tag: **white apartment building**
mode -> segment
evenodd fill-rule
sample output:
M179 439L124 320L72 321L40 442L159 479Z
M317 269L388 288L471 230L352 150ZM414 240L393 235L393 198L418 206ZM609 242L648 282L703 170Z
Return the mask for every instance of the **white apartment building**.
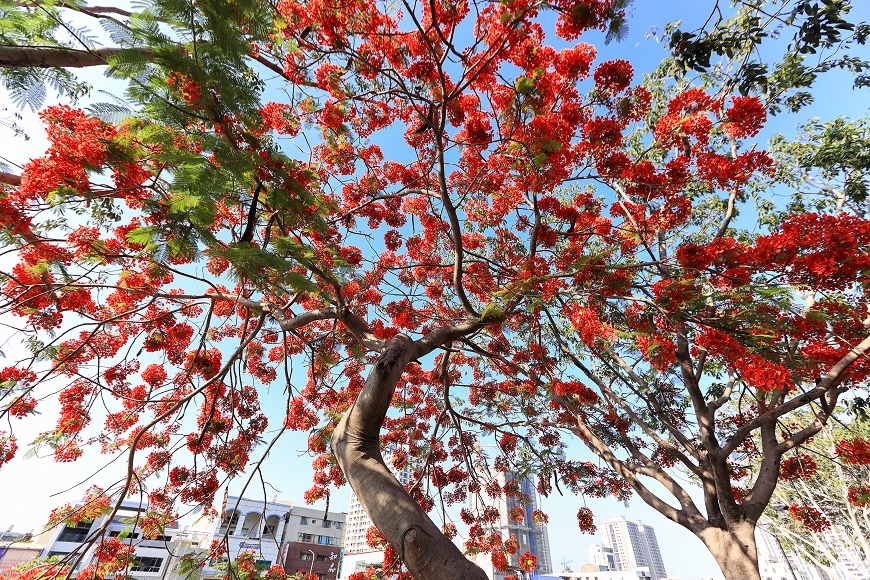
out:
M229 547L227 556L229 560L235 560L241 552L254 550L258 564L262 566L282 565L288 573L295 573L300 570L314 574L320 580L334 580L338 577L346 513L327 513L319 509L296 506L291 502L273 497L268 500L226 496L219 521L198 521L199 529L210 534L215 539L226 538ZM203 571L203 576L209 577L222 574L210 562Z
M830 548L838 557L837 566L821 567L805 559L794 551L785 551L774 535L768 532L766 527L772 524L763 520L761 525L757 526L755 535L758 552L759 568L762 580L870 580L870 571L863 562L858 552L841 527L833 526L826 534L826 539Z
M178 544L176 536L179 532L177 525L173 524L166 527L161 536L151 539L143 538L141 529L135 525L135 517L145 511L145 506L136 501L127 500L122 503L116 514L108 524L105 533L106 537L122 537L135 548L136 563L128 570L129 576L135 580L173 579L177 577L173 557L177 551ZM39 538L40 543L45 542L45 546L40 555L44 557L56 556L72 563L79 562L74 571L78 572L93 561L93 553L98 541L89 546L93 533L106 523L107 516L103 516L92 522L81 522L77 525L60 525L43 533ZM195 548L200 547L198 540Z
M651 580L648 568L640 568L633 570L620 570L616 571L612 570L585 570L582 567L579 572L562 571L556 575L561 580Z
M595 565L602 566L607 570L617 570L617 559L616 555L611 547L598 545L592 545L589 547L590 563Z
M817 578L804 578L793 569L792 563L774 536L766 532L760 525L756 530L755 535L758 557L759 570L762 580L822 580Z
M228 545L227 559L234 561L242 551L255 551L257 563L262 566L269 566L280 563L280 555L286 521L285 517L291 510L292 504L285 501L278 501L275 496L269 500L243 498L236 496L225 496L225 502L220 520L210 521L201 519L196 525L197 530L210 534L216 541L226 536ZM203 573L208 576L212 575L211 566L207 566Z
M647 567L653 580L657 580L667 576L654 530L651 526L645 525L638 521L629 520L621 516L615 516L600 525L602 540L602 546L610 548L615 556L617 570L628 571Z

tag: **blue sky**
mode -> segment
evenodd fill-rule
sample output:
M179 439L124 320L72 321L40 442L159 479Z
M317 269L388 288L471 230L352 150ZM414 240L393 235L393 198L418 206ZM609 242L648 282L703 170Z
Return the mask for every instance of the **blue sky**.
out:
M574 514L584 505L591 507L600 521L614 515L624 515L653 526L656 530L666 569L686 580L716 573L718 568L701 542L689 532L664 518L637 498L632 499L628 508L618 501L556 496L542 499L542 506L550 517L550 538L554 569L559 570L562 560L571 560L574 568L588 560L588 546L599 541L596 537L579 534ZM19 457L0 471L0 530L13 525L18 531L41 527L52 507L80 498L96 470L103 470L96 479L107 482L122 472L122 462L116 462L104 467L106 458L91 453L75 464L57 464L50 458L25 460ZM682 18L684 29L692 29L706 20L708 3L686 0L637 0L629 22L630 32L626 41L605 46L595 36L580 39L598 45L600 59L625 58L634 64L638 75L653 70L665 54L661 46L645 37L652 26L662 30L667 22ZM783 115L772 119L759 139L763 141L776 132L793 133L796 124L816 115L824 120L843 115L854 118L865 115L870 102L870 91L853 91L848 74L828 73L815 89L816 103L795 116ZM311 485L310 458L306 455L306 434L288 433L273 450L263 469L263 477L275 487L267 487L266 492L301 504L303 491ZM14 141L0 126L0 155L20 164L43 151L46 144L32 114L25 113L24 125L33 137L28 143ZM53 424L56 417L52 403L48 400L41 405L42 415L33 421L18 422L15 429L21 443L25 443ZM279 408L266 409L272 417L281 415L283 394L278 389L264 396L264 406L275 405ZM334 492L330 507L334 511L346 511L349 500L349 490L345 488ZM870 1L856 0L853 20L870 20ZM576 446L569 450L569 459L595 460L585 448ZM10 359L15 359L16 345L2 345L7 338L0 329L0 346ZM97 88L112 86L95 71L87 71ZM263 489L257 477L247 495L257 497ZM0 106L12 106L0 92ZM232 494L240 491L240 483L231 487Z

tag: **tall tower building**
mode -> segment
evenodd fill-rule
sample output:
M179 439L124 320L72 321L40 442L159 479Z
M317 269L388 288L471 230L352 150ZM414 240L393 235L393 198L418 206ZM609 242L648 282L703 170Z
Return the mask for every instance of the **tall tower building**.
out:
M652 578L656 580L667 576L662 559L655 533L653 528L638 521L630 521L621 516L612 517L601 525L602 545L612 549L618 570L629 571L639 567L647 567Z
M499 473L494 477L503 488L506 481L516 479L522 492L531 500L522 506L516 498L508 498L503 495L490 500L487 496L472 496L470 506L473 511L483 508L482 502L495 506L499 513L499 520L493 524L494 531L498 531L505 540L514 535L518 541L520 546L517 552L509 561L511 566L517 566L520 555L530 551L536 558L537 566L530 579L535 580L540 576L552 573L552 559L546 525L534 525L532 513L538 509L537 492L534 477L530 475L520 479L513 473ZM478 556L475 561L494 580L499 580L505 577L506 573L500 573L492 568L489 554ZM522 523L510 519L510 511L517 506L522 510L524 515Z

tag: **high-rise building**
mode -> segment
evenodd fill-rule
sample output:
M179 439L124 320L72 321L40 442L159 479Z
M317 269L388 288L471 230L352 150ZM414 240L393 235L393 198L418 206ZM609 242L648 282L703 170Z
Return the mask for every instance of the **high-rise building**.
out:
M612 548L607 546L595 545L589 546L590 563L600 566L604 566L606 570L618 570L616 556Z
M764 580L821 580L818 578L808 578L794 570L792 561L785 552L775 537L758 527L755 534L758 557L759 573Z
M534 525L533 512L538 509L537 492L534 477L530 475L520 479L514 473L498 473L494 478L503 489L507 480L517 480L521 492L531 500L523 504L516 498L503 495L493 499L485 495L472 496L470 504L472 511L482 510L484 503L497 507L500 517L493 525L494 531L498 531L504 539L514 536L519 543L519 548L508 562L513 567L518 566L519 556L527 552L532 553L537 560L537 568L530 575L532 580L536 579L540 576L552 573L552 559L546 525ZM481 555L475 560L493 580L500 580L508 574L515 574L515 571L503 573L493 569L488 555ZM523 520L518 522L510 518L510 511L517 506L523 511Z
M612 550L615 557L617 569L627 571L645 567L649 569L651 577L656 580L667 576L654 530L653 528L638 521L632 521L620 516L614 516L601 525L602 545Z
M519 555L529 552L536 556L537 568L531 575L531 579L537 579L539 575L552 573L552 561L546 525L534 525L532 513L538 509L536 486L532 475L518 480L521 491L532 500L521 507L516 498L507 498L503 495L490 501L498 508L500 519L492 526L506 539L512 536L516 537L521 546L512 559L511 564L517 567ZM366 565L381 562L383 558L382 554L368 546L366 536L368 529L374 524L365 512L356 494L352 492L347 517L344 541L344 559L342 567L341 577L345 578L351 573L365 569ZM383 452L385 461L403 486L413 481L414 470L422 465L418 460L412 461L402 470L393 469L391 459L393 453L388 449ZM506 575L492 569L491 562L488 555L477 558L477 563L482 566L492 580L499 580ZM510 510L515 507L520 507L524 513L523 522L519 523L509 519ZM498 473L495 478L503 488L507 479L515 479L515 474ZM472 510L483 508L481 497L475 497L470 501Z
M760 573L763 580L870 580L870 571L863 562L860 555L842 527L834 526L826 532L824 539L831 554L836 554L836 560L830 567L823 567L805 559L792 550L786 551L776 537L768 531L772 523L763 519L755 533Z

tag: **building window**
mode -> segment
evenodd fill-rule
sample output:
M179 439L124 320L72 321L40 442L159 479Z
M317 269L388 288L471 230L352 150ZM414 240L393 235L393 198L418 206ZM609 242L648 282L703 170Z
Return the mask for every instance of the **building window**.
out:
M335 529L340 530L343 528L343 524L342 522L336 521L334 524Z
M328 520L324 520L322 523L322 527L325 528L330 528L332 523L332 522Z
M92 522L80 522L75 526L66 525L56 541L63 542L72 542L81 543L85 541L91 528Z
M267 516L264 528L264 532L268 537L277 538L277 532L280 520L278 516L272 515L268 517Z
M302 560L311 560L313 555L309 552L300 552L300 556L299 559Z
M325 562L327 558L326 559L326 555L320 554L319 553L316 557L316 561L319 562Z
M133 533L128 533L124 539L136 539L140 536L138 532L131 532ZM118 537L124 531L116 530L114 531L110 531L109 535L111 536L109 537Z
M162 566L163 558L149 557L137 557L137 563L132 566L130 571L137 572L159 572Z
M238 511L233 510L225 513L222 520L221 525L219 529L219 535L225 535L229 531L230 533L234 532L240 515Z
M300 516L300 525L307 525L308 523L308 518L304 516Z
M299 535L300 541L305 542L312 542L314 541L313 536L312 534L304 534L300 533Z

